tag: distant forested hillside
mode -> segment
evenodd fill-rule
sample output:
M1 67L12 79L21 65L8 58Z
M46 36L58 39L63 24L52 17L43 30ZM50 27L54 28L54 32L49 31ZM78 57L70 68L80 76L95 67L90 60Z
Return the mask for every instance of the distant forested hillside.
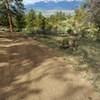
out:
M65 1L61 1L57 2L49 1L48 2L40 1L41 2L37 2L33 4L27 5L25 5L26 10L29 10L31 8L41 10L74 10L78 8L82 2L83 1L70 1L72 2Z

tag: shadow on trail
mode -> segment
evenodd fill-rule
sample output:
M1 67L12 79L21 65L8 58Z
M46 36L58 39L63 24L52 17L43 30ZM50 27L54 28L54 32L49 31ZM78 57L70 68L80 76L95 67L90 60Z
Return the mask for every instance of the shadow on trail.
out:
M16 83L19 79L17 77L23 76L27 74L33 70L35 68L36 68L47 59L51 58L55 56L58 56L53 52L55 51L53 51L47 47L41 44L37 45L34 45L34 43L32 44L24 45L26 44L20 45L15 46L17 45L15 45L9 48L9 54L8 52L9 58L9 64L8 68L10 69L7 69L7 67L3 67L3 69L0 68L0 70L4 70L9 71L9 76L6 77L5 75L4 78L2 74L2 76L0 76L2 79L2 81L0 81L0 100L8 100L9 97L14 96L15 96L15 98L9 99L12 100L21 100L25 98L25 97L29 95L27 94L34 95L39 94L43 91L39 88L35 88L31 90L28 86L32 83L32 80L28 80L29 77L30 79L30 75L28 78L27 76L27 81L23 82L20 82ZM17 96L17 99L16 97Z
M9 82L1 85L0 88L0 100L95 100L90 98L93 98L89 96L93 96L94 98L94 95L92 95L91 90L86 83L82 82L80 77L78 77L77 73L75 73L69 69L71 68L65 64L61 57L61 60L54 50L52 50L45 46L41 44L32 44L24 45L26 44L22 45L12 46L9 50L10 56L9 60L10 66L9 65L10 70L10 74L9 77L11 78Z

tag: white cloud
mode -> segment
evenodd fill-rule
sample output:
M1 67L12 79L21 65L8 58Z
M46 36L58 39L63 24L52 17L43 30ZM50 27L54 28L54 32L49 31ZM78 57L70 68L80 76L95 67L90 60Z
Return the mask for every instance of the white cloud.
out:
M23 1L25 5L29 4L33 4L40 1L46 1L44 2L53 1L57 2L60 1L64 1L62 0L23 0ZM66 1L70 1L68 2L73 1L83 1L81 0L64 0Z

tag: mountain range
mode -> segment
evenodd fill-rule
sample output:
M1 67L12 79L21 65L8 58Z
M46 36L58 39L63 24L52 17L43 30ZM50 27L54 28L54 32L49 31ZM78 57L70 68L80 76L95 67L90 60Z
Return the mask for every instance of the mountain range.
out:
M76 9L81 5L82 1L76 1L78 0L74 1L69 1L71 2L67 1L63 0L63 1L56 2L52 1L48 1L48 2L41 1L31 4L25 5L26 10L32 9L39 10L75 10Z

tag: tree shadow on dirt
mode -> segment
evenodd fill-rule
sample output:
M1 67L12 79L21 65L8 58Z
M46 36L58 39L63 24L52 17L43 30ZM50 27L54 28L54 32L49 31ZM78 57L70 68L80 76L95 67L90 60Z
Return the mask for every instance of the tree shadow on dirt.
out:
M31 85L31 81L27 81L25 82L24 82L12 85L9 85L9 87L3 87L1 90L0 96L0 100L20 100L24 100L27 96L33 94L31 95L36 95L41 94L42 90L39 88L29 89L28 85L29 86L30 83ZM12 99L9 97L12 97L13 95L13 98ZM11 89L8 88L11 86Z
M13 47L9 48L9 64L8 68L10 69L6 69L6 67L3 67L3 70L9 71L9 75L5 76L7 75L1 75L0 77L2 77L2 81L0 83L0 100L9 100L8 98L12 96L14 97L15 95L15 99L13 98L10 100L25 100L23 99L29 95L27 94L37 95L41 93L43 91L39 88L29 89L30 84L32 83L32 80L28 81L30 80L24 81L26 82L21 82L13 84L15 82L19 80L16 77L25 75L26 74L33 70L33 69L38 67L42 63L46 60L53 57L57 56L54 52L56 51L52 50L45 46L41 44L37 45L33 45L34 43L33 44L12 46ZM41 76L41 77L37 79L39 80L41 80L39 79L43 76Z

